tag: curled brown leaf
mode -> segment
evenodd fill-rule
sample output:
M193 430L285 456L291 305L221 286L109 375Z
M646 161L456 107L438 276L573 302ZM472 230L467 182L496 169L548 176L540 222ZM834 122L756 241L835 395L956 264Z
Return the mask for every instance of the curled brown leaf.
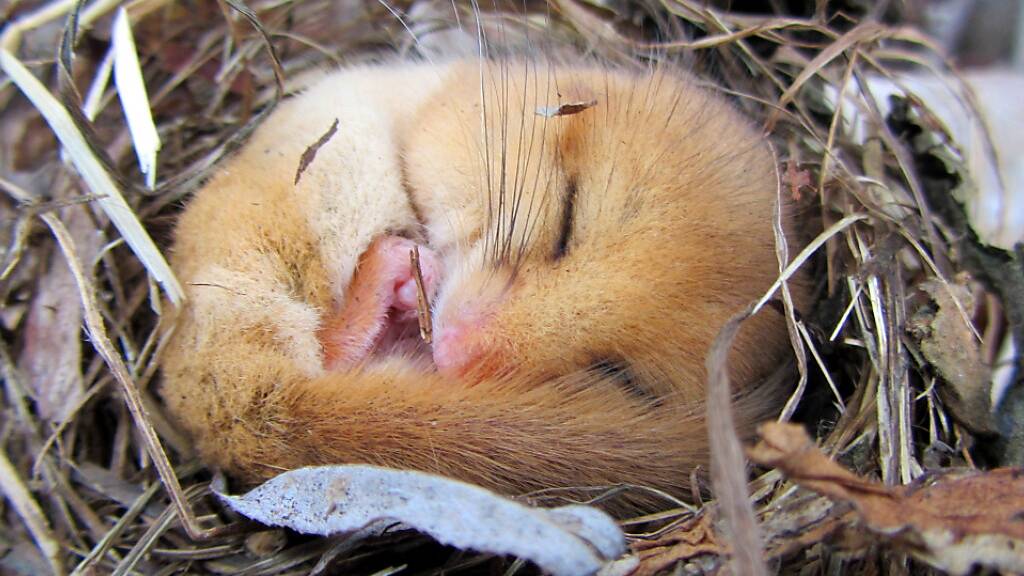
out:
M1024 490L1024 470L1007 468L983 472L973 470L932 475L906 486L888 487L857 476L830 459L815 446L801 426L774 422L761 426L762 441L748 451L750 459L758 464L777 467L794 482L837 501L851 503L863 524L875 535L934 567L956 574L964 574L979 566L1015 573L1024 572Z

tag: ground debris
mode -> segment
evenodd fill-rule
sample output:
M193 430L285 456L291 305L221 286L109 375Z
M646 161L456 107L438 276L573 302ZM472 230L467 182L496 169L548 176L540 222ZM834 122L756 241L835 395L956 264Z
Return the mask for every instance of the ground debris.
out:
M935 306L922 309L910 319L909 330L917 339L922 353L941 375L945 385L939 388L943 398L959 421L974 432L991 434L996 432L991 406L991 370L983 361L978 338L964 314L974 308L975 297L968 286L963 284L944 284L936 278L922 283L919 287L926 292Z
M721 556L727 553L728 547L717 535L712 514L702 514L680 525L657 539L636 541L631 545L640 562L637 568L630 576L652 576L670 568L678 563L694 562L707 555Z
M750 459L759 464L777 467L793 481L838 503L850 503L864 528L878 539L897 548L934 567L955 574L965 574L978 566L1015 573L1024 571L1024 470L1006 468L983 472L973 470L957 471L949 470L923 478L911 485L890 487L859 477L830 459L816 447L801 426L771 422L761 427L761 442L749 451Z

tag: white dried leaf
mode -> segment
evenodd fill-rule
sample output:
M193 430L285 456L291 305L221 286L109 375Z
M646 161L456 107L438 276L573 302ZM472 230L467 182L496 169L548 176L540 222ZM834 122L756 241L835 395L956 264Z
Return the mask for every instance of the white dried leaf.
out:
M267 525L287 527L302 533L325 535L350 532L381 521L397 521L429 535L439 542L459 548L519 557L533 562L545 571L558 576L593 575L608 562L626 552L624 536L612 518L597 509L579 505L550 509L532 508L473 485L421 472L388 469L362 465L302 468L282 474L242 496L218 495L235 511Z
M640 565L640 560L638 556L630 554L609 562L598 572L597 576L628 576L634 573Z
M82 109L85 116L91 121L95 120L99 112L103 99L103 95L108 86L113 67L115 52L113 45L105 55L100 65L97 69L94 75L94 79L88 91L84 100Z
M561 507L548 509L533 509L545 514L553 522L572 533L581 538L595 548L602 557L609 560L617 558L625 552L624 545L624 536L616 524L602 511L594 507L582 505L569 505Z
M161 144L158 133L154 123L129 21L127 11L123 7L118 10L113 29L114 74L118 95L122 105L141 170L146 177L147 186L151 189L155 187L156 157Z

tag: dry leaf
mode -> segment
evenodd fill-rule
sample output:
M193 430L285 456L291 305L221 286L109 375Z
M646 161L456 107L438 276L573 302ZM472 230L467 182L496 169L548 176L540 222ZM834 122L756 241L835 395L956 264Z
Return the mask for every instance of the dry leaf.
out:
M678 562L690 560L703 555L723 556L729 552L728 543L720 542L716 535L713 520L714 514L703 514L682 524L656 540L634 542L632 546L640 560L639 568L630 576L652 576L670 568Z
M298 184L303 173L314 160L320 148L328 143L336 133L339 125L338 119L336 119L324 134L320 136L318 140L307 148L301 156L294 180L294 185Z
M264 558L272 556L284 549L287 543L287 538L285 530L275 529L256 532L246 537L244 543L246 551L250 554L258 558Z
M766 555L771 558L781 559L804 550L820 542L827 541L834 543L833 535L854 523L855 519L854 513L847 503L837 503L827 498L806 490L801 490L777 501L766 514L762 527L766 535Z
M76 284L66 261L54 252L51 257L48 269L39 279L24 328L25 342L19 361L35 398L39 415L47 421L58 422L68 417L85 392L81 371L82 359L82 309ZM97 232L84 206L72 206L62 210L81 253L78 257L86 262L92 262L102 246L102 238Z
M77 464L72 470L75 480L80 482L96 492L128 509L143 495L145 491L142 485L126 480L116 473L108 469L86 461Z
M730 572L747 576L767 576L768 570L763 558L763 537L750 500L742 445L736 431L736 422L733 415L731 387L728 370L728 359L730 347L742 324L750 315L749 310L735 315L723 326L710 347L706 360L708 389L706 414L709 443L712 486L718 500L717 509L732 546L732 552L728 568Z
M749 451L750 459L758 464L777 467L795 482L835 500L852 504L867 529L930 565L954 574L965 574L977 566L1016 573L1024 572L1024 489L1024 469L1000 469L986 472L972 471L941 474L911 485L888 488L877 483L858 477L830 459L818 449L801 426L774 422L761 427L762 440Z
M624 537L615 522L603 512L587 506L568 506L551 509L532 508L472 485L430 474L360 465L303 468L282 474L242 496L218 495L231 507L242 515L271 526L284 526L303 533L325 535L350 532L382 521L403 523L434 538L441 543L459 548L519 557L533 562L547 572L565 576L592 574L625 551Z
M983 363L978 340L956 303L959 302L966 311L974 308L974 298L969 288L960 284L945 284L934 279L921 283L920 288L929 294L935 305L936 311L924 310L915 315L909 324L911 333L918 338L922 354L940 373L946 385L938 389L958 420L974 432L991 434L996 432L990 399L991 375L990 368Z

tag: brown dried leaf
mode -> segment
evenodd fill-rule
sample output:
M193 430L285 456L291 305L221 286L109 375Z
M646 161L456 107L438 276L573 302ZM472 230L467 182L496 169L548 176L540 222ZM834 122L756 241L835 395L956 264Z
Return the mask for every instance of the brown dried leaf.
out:
M706 361L708 386L706 411L709 445L712 456L710 464L713 489L718 499L718 508L724 528L729 533L734 553L730 560L729 568L733 573L754 576L766 576L768 572L763 556L763 538L751 502L747 484L743 448L736 431L736 425L731 404L732 397L728 366L728 357L731 344L744 320L750 317L751 312L747 310L734 316L722 327L711 346Z
M35 398L39 415L48 421L61 421L69 415L84 394L84 385L81 372L82 354L82 310L75 281L65 261L54 253L47 271L39 280L24 327L25 343L19 361ZM91 262L99 251L102 241L84 206L70 206L64 211L72 234L81 251L80 258L86 262Z
M853 523L854 517L850 505L843 503L837 503L825 497L806 490L801 490L775 503L768 512L763 521L762 527L766 535L766 555L771 558L784 558L823 541L832 540L832 536L844 527Z
M766 514L761 527L766 543L765 557L777 560L787 558L821 542L828 542L843 549L859 550L869 543L863 530L858 529L856 514L848 503L838 503L809 491L801 490L777 502ZM634 541L631 545L633 555L640 563L631 576L649 576L664 572L679 562L700 564L705 567L724 565L724 560L730 552L734 543L733 539L727 536L717 506L705 509L705 513L678 526L657 539Z
M728 552L728 543L720 542L716 536L712 514L703 514L682 524L656 540L640 541L634 542L631 546L641 562L631 576L653 576L669 568L678 562L693 559L699 556L708 554L722 556Z
M839 544L841 548L857 550L863 547L865 537L857 538L856 516L847 503L837 503L808 491L801 491L793 497L784 499L778 506L773 506L761 527L765 537L766 546L765 557L778 560L789 557L823 541L827 541L833 545ZM726 534L716 507L711 507L703 514L680 525L658 539L634 541L631 545L633 555L640 563L631 576L651 576L664 572L680 562L722 566L734 543ZM845 537L855 543L840 541Z
M855 475L831 460L815 446L801 426L774 422L761 427L762 441L749 451L750 459L758 464L777 467L795 482L838 501L851 503L869 530L924 562L953 574L964 574L977 566L1018 573L1024 570L1024 503L1024 469L1001 469L985 472L971 471L938 475L913 485L888 488Z
M992 413L990 396L991 380L990 368L983 362L980 343L957 305L957 301L967 310L974 308L974 296L969 288L961 283L944 285L940 280L934 279L921 283L920 288L929 294L937 310L924 310L915 315L910 324L910 331L918 339L922 354L941 374L945 385L938 388L944 400L959 421L971 430L980 433L992 433L996 431Z
M326 132L315 142L304 151L300 158L299 166L297 168L294 183L297 186L303 173L314 160L320 148L329 142L337 132L339 122L336 118L335 120Z

